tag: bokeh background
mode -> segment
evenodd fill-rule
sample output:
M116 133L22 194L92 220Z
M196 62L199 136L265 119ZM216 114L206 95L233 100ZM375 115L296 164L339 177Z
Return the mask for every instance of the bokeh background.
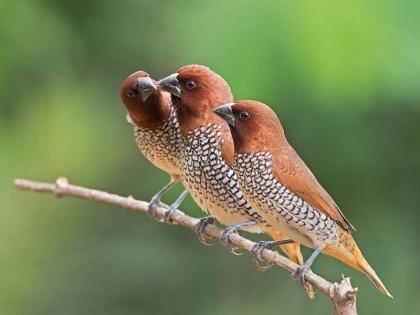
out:
M257 99L271 105L281 118L289 139L357 228L355 236L364 253L395 297L393 301L381 295L364 276L337 261L324 256L316 261L313 270L334 282L343 274L352 276L353 284L359 288L358 306L361 314L420 314L418 301L420 252L419 214L420 194L420 6L417 1L235 1L81 0L67 1L45 0L2 0L0 7L0 314L325 314L333 313L328 298L319 292L315 301L309 301L300 286L290 280L289 274L277 268L261 274L253 270L248 254L236 258L220 245L207 248L199 244L192 233L180 227L159 224L140 214L128 213L116 207L71 198L55 199L50 196L16 191L11 186L16 176L52 182L59 175L67 175L71 182L148 200L167 180L166 176L148 163L138 151L118 96L120 83L133 71L144 68L158 79L189 63L206 64L228 80L237 99ZM189 199L181 208L195 216L202 215L196 205ZM179 188L167 195L166 201L174 200Z

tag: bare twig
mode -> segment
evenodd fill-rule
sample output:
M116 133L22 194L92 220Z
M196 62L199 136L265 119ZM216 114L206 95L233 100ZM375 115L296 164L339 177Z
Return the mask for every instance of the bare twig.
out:
M349 278L342 276L342 280L340 284L334 283L330 288L330 297L332 300L337 314L340 315L357 314L356 299L356 295L358 291L358 288L352 288Z
M112 204L128 210L146 212L148 209L148 202L136 200L132 197L125 197L98 190L86 188L70 184L66 177L59 177L55 183L49 183L39 182L23 179L16 179L14 182L15 187L21 190L27 190L37 192L43 192L53 194L57 197L72 196L104 203ZM305 280L329 296L333 303L337 314L344 315L352 315L357 314L356 305L356 299L357 289L351 286L349 278L343 278L340 284L335 283L333 284L310 271L305 274ZM273 250L264 249L261 256L269 263L274 264L290 272L292 272L299 266ZM179 224L193 230L199 219L191 217L178 210L173 213L171 217L172 223ZM255 243L233 232L229 237L231 245L239 249L250 251ZM214 225L207 225L204 231L205 235L212 238L219 239L223 231ZM156 211L159 216L163 217L166 210L158 207Z

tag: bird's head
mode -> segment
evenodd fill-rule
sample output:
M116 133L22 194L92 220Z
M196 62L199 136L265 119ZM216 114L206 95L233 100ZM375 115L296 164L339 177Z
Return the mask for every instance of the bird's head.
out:
M214 113L216 114L228 123L231 131L236 153L247 153L264 151L269 152L283 141L284 137L284 132L280 122L276 115L271 108L264 104L256 101L245 100L234 103L228 103L214 109Z
M137 125L141 127L152 128L159 126L163 120L165 120L169 114L170 108L170 98L169 94L160 92L157 86L157 82L153 80L147 72L143 71L137 71L126 78L121 87L120 92L120 97L132 121Z
M159 81L158 85L161 90L168 92L172 94L172 101L176 109L181 129L185 129L187 121L196 120L188 129L194 128L196 124L214 122L215 119L220 120L213 114L212 110L219 105L232 102L233 98L230 88L226 81L219 75L214 72L207 67L199 65L188 65L181 68L175 73Z

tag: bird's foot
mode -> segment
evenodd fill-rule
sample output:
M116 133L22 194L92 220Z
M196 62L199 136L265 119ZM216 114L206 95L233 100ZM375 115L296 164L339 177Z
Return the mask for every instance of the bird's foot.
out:
M310 268L304 264L300 266L291 274L291 275L294 280L297 281L299 281L305 288L305 275L308 270L310 270Z
M230 244L229 240L229 236L233 233L237 233L237 228L233 227L227 227L223 232L222 236L220 237L220 241L227 247L232 254L237 255L241 255L244 253L240 251L238 251L238 249Z
M176 209L171 206L165 213L163 218L162 221L162 222L167 223L173 223L171 217L173 213L174 213Z
M185 189L178 197L176 200L169 208L165 213L163 218L163 222L168 223L173 223L171 219L172 214L175 212L188 194L188 193Z
M150 217L159 222L162 222L162 220L159 215L157 211L157 208L160 207L165 208L169 208L169 206L162 202L158 199L152 200L154 199L152 199L149 204L147 213Z
M164 217L163 218L160 222L172 224L174 224L171 217L172 215L176 210L181 213L183 214L185 213L176 208L172 206L170 206L168 210L164 213Z
M161 197L166 193L176 184L177 180L172 180L168 183L157 193L153 196L149 203L147 214L148 212L149 216L156 220L160 222L162 222L162 220L158 214L156 210L157 207L169 208L170 207L160 201Z
M271 268L273 265L272 263L266 263L262 256L262 253L264 249L271 249L273 245L274 245L272 241L259 241L252 247L251 251L252 261L255 268L257 270L262 272L267 270Z
M206 216L208 217L201 218L194 228L194 232L195 232L197 236L199 241L204 245L209 246L211 246L215 243L211 241L208 241L212 240L203 234L205 227L209 224L213 224L214 222L214 218L211 216Z

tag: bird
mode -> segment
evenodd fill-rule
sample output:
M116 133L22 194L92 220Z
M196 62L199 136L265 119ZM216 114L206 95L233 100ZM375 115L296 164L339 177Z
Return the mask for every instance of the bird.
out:
M195 201L204 211L209 213L226 227L220 240L229 246L229 235L240 230L256 233L267 232L275 241L265 243L259 241L252 252L254 264L258 270L263 270L255 258L263 247L283 244L281 247L291 260L299 264L303 263L303 258L298 244L288 244L292 241L285 239L285 234L278 230L273 230L269 224L247 203L238 185L236 175L226 162L224 157L233 155L233 144L228 125L223 120L213 113L213 109L220 105L234 100L228 83L220 76L205 66L199 65L187 65L158 82L159 89L172 94L172 102L175 109L183 141L180 157L181 161L180 166L183 183ZM204 219L198 225L196 231L200 240L205 241L200 235L208 220ZM307 286L309 296L313 288Z
M392 296L362 254L350 232L354 228L325 189L321 186L314 175L286 139L283 128L279 119L270 107L260 102L247 100L224 104L213 111L228 123L234 143L234 155L228 156L227 162L232 168L237 176L239 185L243 192L246 199L257 212L274 228L282 231L295 242L315 249L306 261L298 267L293 274L294 278L304 282L304 275L311 266L317 256L322 252L340 260L366 275L381 293Z
M179 127L171 100L170 94L161 91L157 88L156 81L152 79L148 73L140 70L135 72L127 77L122 84L120 91L120 98L127 111L127 120L133 125L136 142L140 150L149 161L157 167L170 175L170 182L168 183L153 196L149 203L148 212L152 217L157 218L156 207L163 206L167 208L163 221L169 221L170 216L179 206L188 194L185 189L170 207L161 202L161 197L173 187L180 179L181 175L179 166L180 160L181 137Z

